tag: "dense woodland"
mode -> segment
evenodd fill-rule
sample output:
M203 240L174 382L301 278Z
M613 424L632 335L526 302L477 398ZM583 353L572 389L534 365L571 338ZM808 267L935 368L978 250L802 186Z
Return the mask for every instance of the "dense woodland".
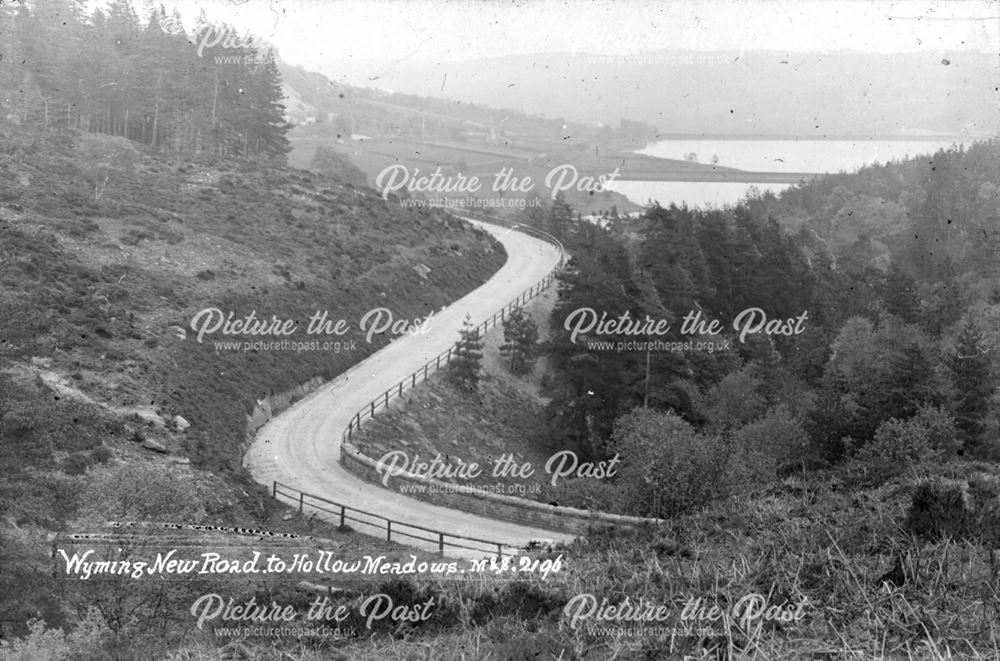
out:
M610 218L606 228L572 221L572 210L560 201L528 221L561 236L574 258L563 280L549 348L557 374L551 381L550 438L554 446L578 448L598 458L631 448L635 464L656 463L671 476L671 434L730 456L733 471L764 478L864 457L888 470L902 470L912 462L963 454L998 456L997 349L1000 315L1000 142L995 140L908 160L820 178L777 195L750 196L734 208L700 210L652 205L640 219ZM683 315L698 309L727 328L734 349L713 354L691 351L650 353L647 382L646 352L591 351L582 340L572 343L563 323L567 315L580 307L673 321L673 340ZM751 335L741 344L729 325L740 311L760 307L772 318L790 319L808 311L805 331L795 337ZM618 509L650 514L655 500L637 492L630 504L617 501L625 486L619 483L597 494L567 494L570 503L610 502ZM645 437L631 428L637 415L651 425ZM704 456L706 471L717 453L685 451L685 457ZM682 510L700 499L663 506ZM720 475L719 487L737 482ZM647 338L591 337L600 340Z
M46 128L69 127L127 138L154 147L188 153L207 151L223 156L284 158L288 149L280 75L273 51L260 49L252 41L225 25L209 25L202 15L192 35L186 33L177 13L168 14L162 6L141 17L127 0L116 0L86 16L84 3L73 0L37 0L31 3L0 4L0 44L5 45L0 63L0 117L23 126Z

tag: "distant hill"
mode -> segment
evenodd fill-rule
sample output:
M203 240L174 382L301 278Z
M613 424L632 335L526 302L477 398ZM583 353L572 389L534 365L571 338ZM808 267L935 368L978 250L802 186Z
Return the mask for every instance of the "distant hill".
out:
M877 54L840 51L831 53L727 52L698 53L665 51L626 57L580 54L535 54L453 62L428 63L411 60L391 63L369 62L365 84L397 91L519 110L572 121L616 125L622 117L650 124L669 134L845 136L880 137L939 135L974 137L994 135L1000 127L996 111L998 63L995 56L971 53L951 54L917 53ZM336 62L323 71L337 79Z
M340 178L372 184L386 167L399 164L428 173L440 168L446 176L463 174L490 183L504 167L539 185L532 192L507 195L522 198L555 193L541 184L553 170L571 164L581 180L588 177L595 181L612 175L623 180L704 181L732 180L735 170L708 164L635 155L634 150L656 139L659 132L654 125L622 118L614 126L589 124L467 102L403 93L333 82L324 75L279 61L283 84L287 117L295 126L289 136L292 145L288 164L317 172L335 171ZM616 208L623 211L638 209L622 195L610 191L570 188L564 192L569 203L586 214ZM744 182L798 182L801 175L793 173L757 173ZM493 195L488 185L481 197Z

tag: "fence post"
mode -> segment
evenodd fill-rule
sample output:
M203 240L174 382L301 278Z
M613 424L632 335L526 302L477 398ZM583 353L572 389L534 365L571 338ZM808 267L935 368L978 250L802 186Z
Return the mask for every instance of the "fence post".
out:
M386 408L388 408L389 398L389 392L388 389L385 393L385 404Z
M272 498L276 498L277 490L277 480L273 481L272 492Z
M304 509L303 504L304 493L300 490L299 501L299 513L302 514Z
M343 505L341 505L340 518L340 528L343 529L345 525L346 515L346 507Z
M425 364L424 367L424 379L426 380L428 377L428 364Z
M450 362L452 349L450 346L448 350L448 354L447 361L445 362Z
M443 557L444 555L444 534L443 532L439 532L439 555Z
M387 520L387 541L391 541L391 525L392 521L391 520Z
M401 398L403 391L403 382L401 381L398 387L398 396L400 396Z
M412 375L412 387L415 387L416 385L416 373L415 371Z
M375 409L375 405L374 400L370 403L371 411L371 415L372 419L374 417Z
M497 545L498 549L498 556L497 554L498 559L502 558L503 554L502 548L502 544L498 543Z

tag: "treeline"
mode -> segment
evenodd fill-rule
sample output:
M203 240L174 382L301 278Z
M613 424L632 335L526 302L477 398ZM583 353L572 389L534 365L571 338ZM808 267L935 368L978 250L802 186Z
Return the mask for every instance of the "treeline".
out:
M838 279L832 270L811 265L793 240L771 219L757 219L746 209L703 212L685 208L652 206L639 220L619 220L606 229L584 222L565 223L566 211L557 200L543 225L561 236L572 256L568 270L560 276L559 300L552 319L553 339L549 346L553 366L560 376L550 411L551 430L556 444L575 446L593 454L603 452L616 419L638 405L673 410L695 425L707 422L699 396L744 364L755 361L781 367L783 382L821 372L828 336L822 332L850 312L849 284ZM587 335L574 340L565 325L568 314L587 307L616 319L626 312L630 318L664 320L672 326L669 335ZM729 326L741 311L754 307L762 308L772 318L791 319L808 311L808 332L796 337L750 335L741 344ZM730 341L730 351L677 351L595 350L587 342L600 341ZM700 312L705 321L718 320L726 329L718 336L682 335L679 331L684 315Z
M925 285L967 275L984 283L997 280L1000 275L1000 230L997 223L1000 216L1000 145L997 138L966 147L953 147L931 155L867 167L854 174L829 175L792 188L779 196L767 195L749 204L758 214L772 214L790 231L804 231L827 243L830 253L849 272L876 265L882 272L890 261L910 279Z
M193 35L187 35L176 11L170 14L160 5L143 22L127 0L117 0L86 15L78 0L35 0L29 4L0 5L0 120L27 127L66 127L123 137L156 147L184 152L210 151L222 156L284 158L289 149L280 76L273 52L259 50L249 37L238 36L231 27L210 25L202 13Z
M996 183L1000 174L1000 142L995 141L815 180L777 195L752 196L732 208L704 210L653 205L639 219L613 218L603 227L573 219L572 211L559 199L544 213L532 213L526 221L560 236L573 258L562 277L548 348L551 368L550 442L602 458L628 447L645 464L668 455L688 463L700 454L693 447L714 447L694 474L734 461L733 474L719 473L719 485L733 486L737 473L758 478L849 459L876 463L888 470L900 470L911 463L961 454L1000 455L1000 398L997 394L1000 336L1000 200ZM574 339L564 322L581 307L616 317L666 319L673 328L668 336L587 333ZM793 335L754 333L741 341L731 322L747 308L761 308L769 319L787 321L808 313L803 332ZM730 341L722 350L651 350L596 348L590 341ZM678 334L682 318L691 311L720 322L724 330L716 337ZM595 499L615 499L627 490L620 484ZM644 487L628 503L653 502ZM680 443L685 452L669 455L670 443ZM652 418L635 418L635 408L647 410Z

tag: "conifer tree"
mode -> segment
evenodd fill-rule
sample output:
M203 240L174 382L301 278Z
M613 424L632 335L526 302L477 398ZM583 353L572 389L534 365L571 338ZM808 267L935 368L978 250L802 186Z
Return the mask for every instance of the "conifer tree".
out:
M473 391L478 390L479 374L482 358L482 341L479 330L472 325L471 315L467 315L459 332L460 338L454 350L454 357L450 365L449 374L454 383L468 390Z
M526 371L534 359L539 334L537 324L525 314L521 308L512 311L503 324L505 342L500 347L501 354L510 359L510 370L515 373Z
M920 311L920 303L917 295L915 282L902 271L897 264L892 263L886 277L885 302L887 311L899 317L908 323L915 323L918 319Z
M573 209L566 201L564 196L560 190L557 194L549 210L548 221L547 223L549 232L559 238L565 238L571 226L573 219Z
M286 134L292 126L285 120L284 92L281 84L281 77L273 51L268 50L255 73L256 79L253 87L256 93L255 104L256 117L255 115L256 138L255 151L279 158L284 158L291 149Z
M114 0L84 16L82 0L37 0L15 8L0 5L0 117L26 127L49 128L70 127L122 137L156 147L184 151L211 151L226 157L249 158L258 155L282 161L289 151L281 75L274 54L259 55L249 35L238 38L236 45L219 37L233 32L229 25L212 26L202 13L190 42L177 13L168 14L163 7L149 7L142 22L129 0Z
M978 441L984 430L984 420L988 411L989 401L994 389L991 374L990 356L982 349L983 337L971 317L967 317L960 328L955 347L949 361L949 366L953 385L956 393L955 404L955 419L967 446L973 445Z

